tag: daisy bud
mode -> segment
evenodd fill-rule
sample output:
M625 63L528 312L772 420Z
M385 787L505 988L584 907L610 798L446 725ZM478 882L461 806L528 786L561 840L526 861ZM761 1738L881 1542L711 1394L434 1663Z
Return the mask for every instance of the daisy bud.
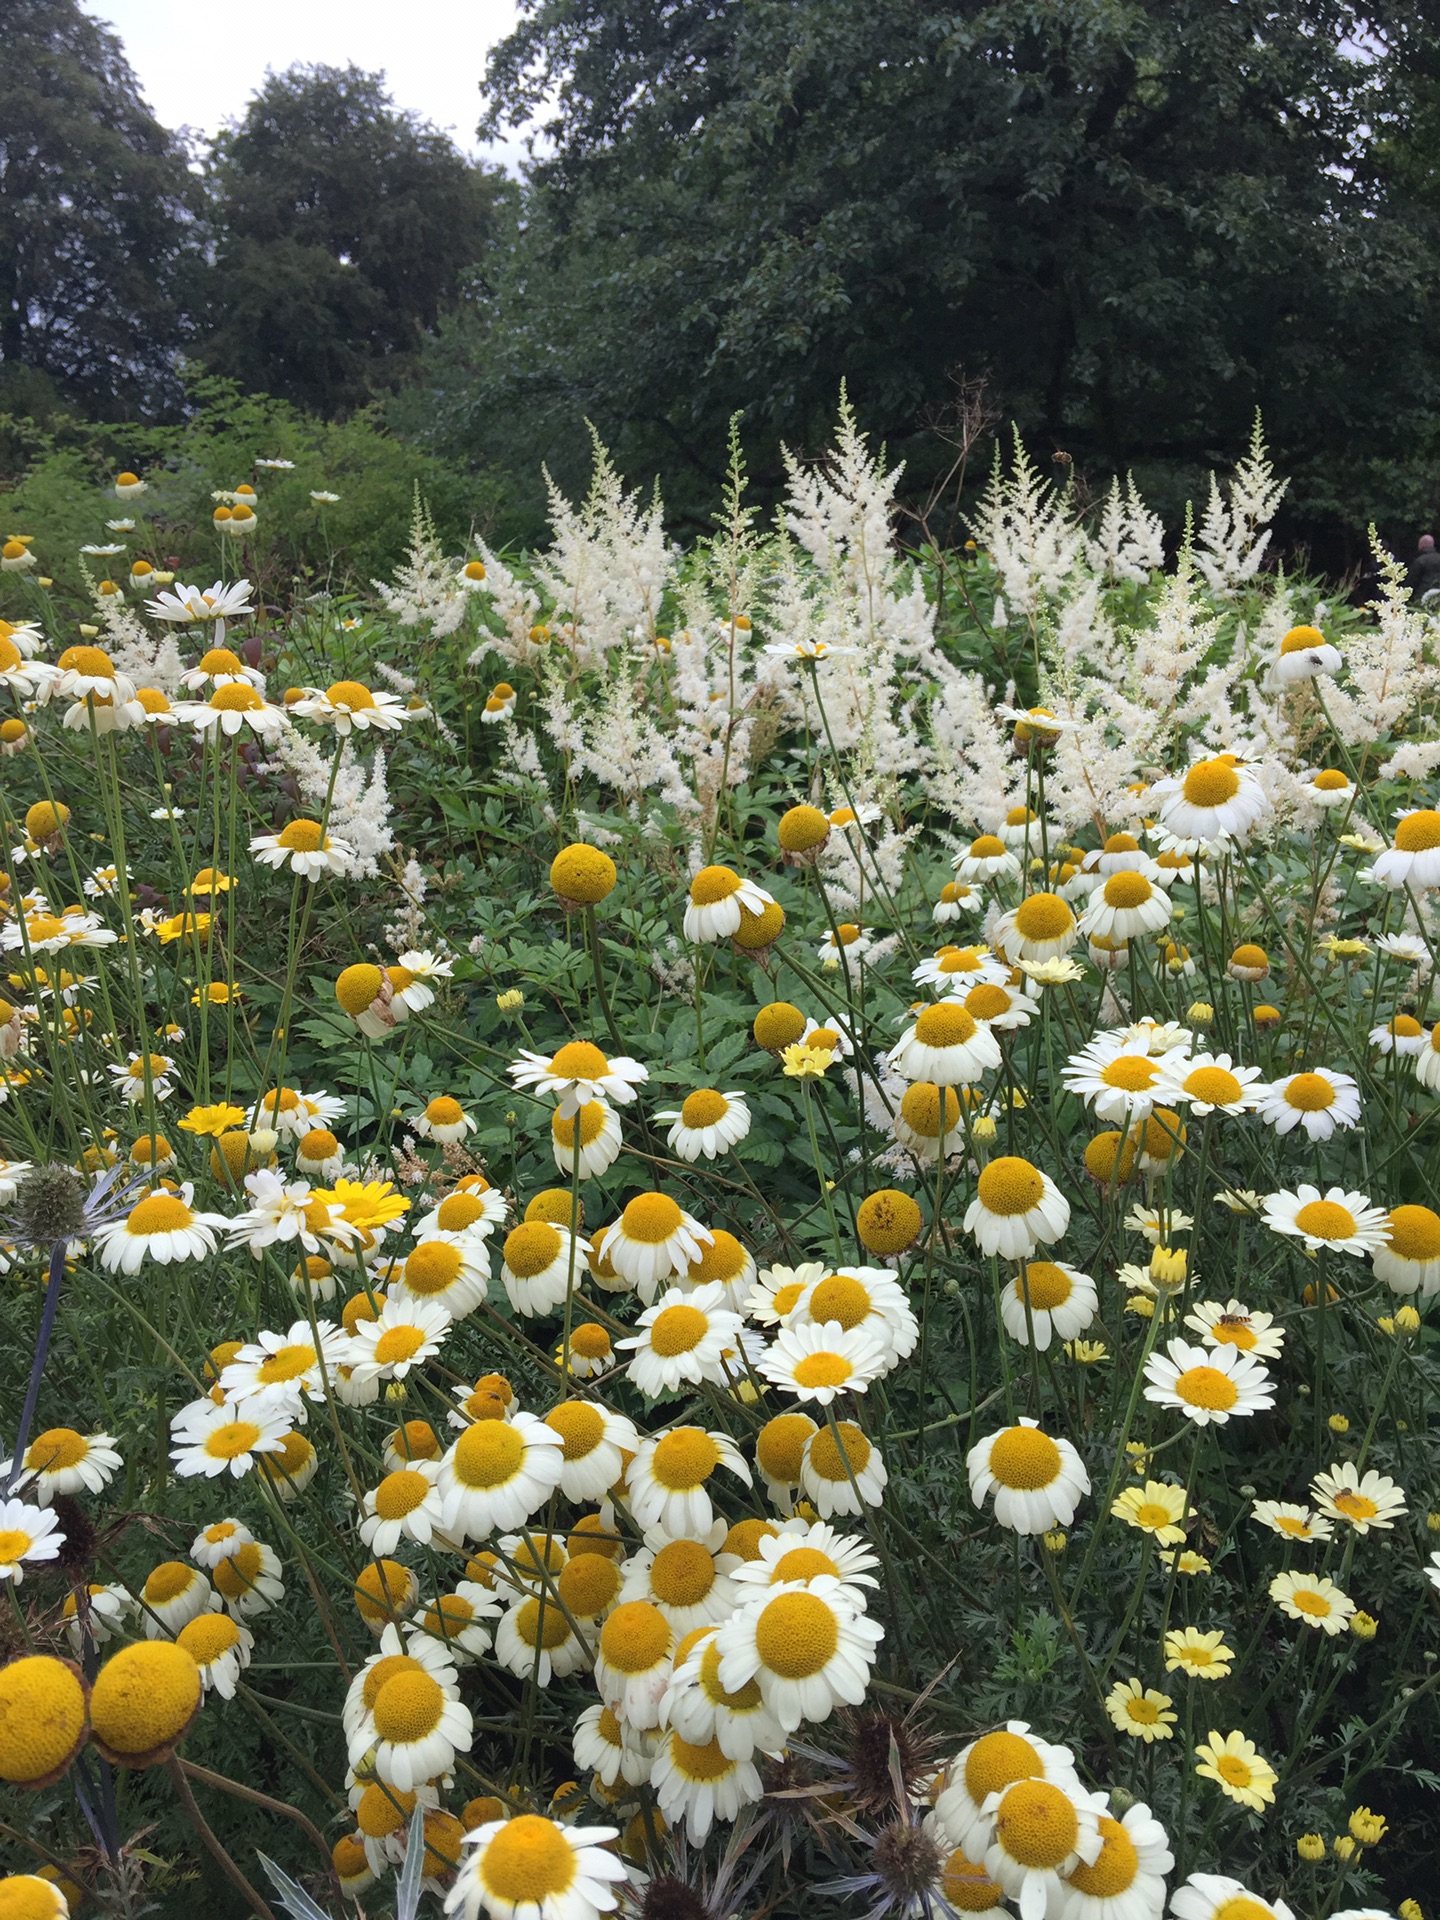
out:
M1312 1864L1322 1860L1326 1852L1326 1842L1322 1836L1312 1833L1300 1836L1296 1843L1297 1853L1301 1860Z

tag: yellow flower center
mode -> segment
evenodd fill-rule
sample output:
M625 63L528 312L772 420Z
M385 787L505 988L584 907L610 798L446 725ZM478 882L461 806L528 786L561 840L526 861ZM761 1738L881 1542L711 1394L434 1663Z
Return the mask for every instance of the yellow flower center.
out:
M569 1636L570 1629L564 1615L553 1601L547 1604L540 1598L530 1598L516 1610L515 1622L518 1633L525 1644L533 1648L539 1646L551 1651L564 1644Z
M690 900L696 907L719 903L738 891L742 883L738 875L728 867L716 865L706 867L696 874L690 885Z
M1440 845L1440 811L1425 809L1411 814L1397 824L1394 843L1397 850L1409 852L1428 851Z
M1024 1779L1007 1789L996 1812L996 1839L1005 1852L1016 1863L1031 1869L1053 1870L1074 1850L1080 1833L1077 1813L1068 1796L1058 1787L1042 1780Z
M1047 942L1061 939L1068 935L1074 926L1074 917L1067 903L1055 893L1039 892L1026 899L1015 912L1013 926L1022 939L1037 942Z
M927 1140L939 1139L941 1131L941 1089L932 1082L916 1082L909 1086L901 1098L900 1115L914 1133ZM948 1136L959 1123L960 1113L959 1097L953 1086L943 1089L944 1131Z
M1260 1901L1245 1895L1232 1896L1216 1909L1211 1920L1275 1920L1273 1910ZM1248 1771L1245 1777L1248 1781Z
M212 710L223 712L250 712L262 709L265 704L262 694L249 682L234 682L218 688L211 695L208 703Z
M375 1492L374 1505L377 1516L384 1520L398 1520L413 1512L422 1505L429 1491L430 1482L420 1473L412 1469L401 1469L390 1473L382 1479Z
M599 1552L586 1551L577 1553L560 1573L557 1584L559 1597L572 1615L582 1619L592 1619L614 1602L620 1588L621 1576L616 1563Z
M1018 1425L1001 1431L990 1452L990 1471L1002 1486L1017 1490L1036 1490L1050 1486L1060 1475L1062 1464L1061 1455L1055 1441L1037 1429Z
M987 983L971 989L964 999L964 1007L977 1021L993 1020L1001 1017L1011 1009L1012 997L1006 989Z
M81 1683L66 1662L40 1654L13 1660L0 1673L0 1779L21 1787L38 1783L65 1766L85 1735L86 1703Z
M1071 1280L1061 1267L1053 1263L1038 1261L1028 1263L1016 1279L1016 1291L1022 1303L1027 1301L1034 1311L1052 1311L1069 1299L1073 1289Z
M237 1458L249 1451L261 1437L261 1429L255 1424L245 1419L237 1419L218 1426L207 1435L204 1444L204 1452L213 1458L229 1460Z
M459 1249L445 1242L428 1241L415 1248L405 1262L404 1274L407 1291L425 1296L444 1293L460 1276L464 1260Z
M372 1710L376 1699L386 1683L400 1673L424 1671L422 1664L412 1656L404 1654L385 1655L374 1663L362 1682L362 1702L367 1711Z
M379 1335L375 1345L375 1362L381 1365L394 1365L414 1358L425 1343L425 1335L420 1328L413 1326L400 1326L388 1329Z
M852 1475L858 1479L869 1463L872 1448L866 1437L854 1423L843 1421L837 1423L839 1441L837 1445L836 1431L827 1427L818 1430L810 1444L809 1463L812 1472L820 1479L832 1482L847 1482Z
M1336 1090L1325 1077L1313 1072L1303 1072L1293 1076L1286 1085L1284 1095L1287 1104L1301 1112L1322 1111L1334 1104Z
M989 1163L980 1173L977 1184L977 1193L983 1207L992 1214L1005 1217L1026 1215L1039 1204L1045 1194L1043 1176L1029 1161L1016 1156L1001 1156Z
M682 1122L687 1128L698 1129L715 1125L724 1118L730 1109L730 1102L718 1091L705 1089L693 1092L684 1101L681 1111Z
M280 1347L259 1364L256 1370L256 1380L265 1386L299 1378L316 1364L318 1355L314 1346L307 1343L299 1343Z
M964 1777L967 1793L976 1806L982 1805L989 1794L1000 1792L1018 1781L1033 1777L1043 1765L1039 1751L1028 1739L1007 1730L1000 1730L983 1736L975 1742L965 1760Z
M1300 1587L1295 1590L1292 1596L1293 1604L1302 1612L1311 1617L1319 1619L1328 1618L1333 1610L1329 1600L1317 1589Z
M1142 1725L1156 1725L1159 1721L1160 1710L1156 1703L1145 1696L1131 1696L1124 1702L1124 1709L1127 1716L1132 1722Z
M1387 1242L1389 1251L1398 1258L1419 1262L1440 1258L1440 1216L1427 1207L1416 1205L1403 1205L1391 1210L1387 1225Z
M526 1279L546 1271L560 1255L563 1243L555 1226L543 1219L523 1222L507 1236L504 1248L504 1263L517 1278Z
M1003 841L997 835L983 834L973 840L969 852L971 858L988 860L1004 858L1007 850Z
M803 1284L796 1282L790 1282L776 1289L772 1296L771 1305L776 1315L782 1318L794 1308L804 1290Z
M1236 1405L1239 1397L1238 1391L1230 1377L1223 1370L1207 1365L1201 1365L1186 1369L1180 1373L1176 1383L1176 1394L1183 1403L1212 1411L1228 1411Z
M560 1404L544 1416L546 1424L561 1437L565 1460L572 1461L585 1458L599 1445L604 1436L604 1419L598 1408L584 1401L570 1400Z
M1139 1856L1134 1844L1120 1823L1107 1815L1102 1815L1098 1822L1104 1845L1094 1864L1077 1863L1067 1877L1069 1884L1095 1900L1117 1897L1132 1886L1140 1870Z
M1157 1503L1142 1503L1135 1508L1134 1515L1136 1525L1143 1530L1157 1530L1174 1524L1174 1518L1168 1508Z
M173 1561L162 1563L152 1572L143 1587L143 1597L147 1605L161 1606L169 1603L186 1593L193 1585L197 1577L194 1571L184 1563Z
M647 1601L633 1601L620 1606L610 1615L601 1631L600 1650L606 1662L618 1672L633 1675L649 1672L668 1656L672 1643L671 1628L657 1606Z
M1302 1232L1315 1238L1330 1241L1344 1241L1355 1232L1357 1223L1349 1210L1338 1203L1326 1200L1318 1200L1302 1206L1296 1213L1295 1224Z
M499 1907L539 1907L542 1902L565 1894L570 1889L577 1872L575 1852L560 1825L539 1815L522 1815L508 1821L484 1850L478 1865L479 1877L486 1892Z
M975 972L983 965L983 956L974 948L952 948L943 949L937 957L937 972L947 976Z
M239 1642L239 1628L224 1613L208 1613L190 1622L177 1636L177 1643L185 1648L200 1666L208 1665L232 1650Z
M765 1668L787 1680L800 1680L820 1673L836 1653L839 1643L839 1626L832 1608L814 1594L781 1594L764 1606L755 1623L756 1649Z
M179 1645L161 1639L133 1644L114 1655L98 1673L91 1696L91 1724L100 1741L118 1754L141 1755L175 1740L185 1728L199 1704L201 1692L200 1672L192 1656Z
M674 1429L659 1440L652 1455L651 1470L657 1483L672 1492L688 1491L702 1484L720 1463L720 1451L711 1437L701 1428L687 1426Z
M407 1744L422 1740L436 1729L443 1713L445 1694L437 1681L422 1669L397 1674L382 1686L376 1698L373 1712L377 1736L383 1741Z
M444 1198L437 1211L437 1223L443 1231L461 1231L483 1216L485 1210L483 1203L477 1196L466 1193L454 1193Z
M24 1465L34 1471L54 1473L75 1467L85 1460L90 1451L90 1442L76 1431L67 1427L43 1431L31 1444L26 1453Z
M1351 1491L1341 1491L1334 1495L1332 1501L1333 1506L1352 1521L1367 1521L1374 1518L1379 1510L1376 1503L1360 1493Z
M126 1225L127 1232L138 1237L171 1232L185 1228L192 1224L194 1216L189 1206L177 1197L166 1193L149 1195L130 1210Z
M795 1365L793 1376L797 1385L810 1388L839 1387L847 1383L852 1377L851 1363L839 1352L821 1350L807 1355Z
M1114 909L1132 909L1145 903L1151 898L1153 891L1151 884L1143 874L1130 870L1124 870L1109 877L1104 884L1103 891L1105 903Z
M657 1552L650 1571L650 1582L653 1591L662 1604L678 1607L691 1607L703 1601L714 1585L716 1570L713 1556L696 1540L677 1540L666 1545Z
M1157 1082L1159 1070L1155 1062L1145 1055L1121 1054L1101 1068L1099 1077L1105 1085L1126 1092L1141 1092L1149 1089Z
M506 1484L515 1477L523 1465L525 1446L519 1430L504 1421L483 1421L466 1428L455 1445L451 1468L454 1479L463 1486L479 1489L492 1489Z
M802 1457L805 1443L816 1430L816 1424L805 1413L778 1414L768 1422L757 1437L756 1448L757 1462L766 1476L775 1482L788 1485L798 1484Z
M349 679L330 684L325 697L331 706L353 710L373 709L376 705L373 694L362 684Z
M62 671L71 671L87 677L107 679L114 678L113 662L101 648L81 645L63 650L58 660L58 665Z
M1252 1772L1248 1763L1240 1757L1229 1753L1219 1755L1216 1762L1216 1768L1226 1782L1235 1787L1245 1788L1251 1784Z
M702 1341L709 1329L710 1322L706 1314L692 1306L680 1304L662 1310L648 1332L653 1352L662 1357L671 1357L692 1351Z
M1192 806L1209 809L1217 808L1235 797L1240 789L1240 778L1234 767L1225 759L1212 759L1196 763L1185 776L1182 790L1184 800Z
M244 1544L238 1551L221 1562L214 1571L215 1585L225 1598L235 1601L252 1592L265 1569L263 1552L259 1544L252 1541Z
M941 1893L949 1905L962 1912L989 1912L1003 1901L1003 1889L986 1872L983 1866L973 1861L960 1849L954 1849L946 1859L941 1876Z
M622 1228L627 1237L647 1245L658 1245L666 1241L683 1223L682 1209L667 1195L652 1192L640 1196L628 1203L622 1215Z
M327 849L330 843L328 835L324 834L319 824L308 820L295 820L288 823L278 836L279 845L290 851L313 852Z
M818 1326L834 1321L847 1331L863 1323L871 1311L871 1299L867 1288L858 1280L844 1274L830 1274L817 1284L811 1296L810 1313L812 1319Z
M963 1045L973 1038L977 1030L975 1018L962 1006L949 1002L924 1009L916 1021L914 1035L917 1042L925 1046L942 1049Z

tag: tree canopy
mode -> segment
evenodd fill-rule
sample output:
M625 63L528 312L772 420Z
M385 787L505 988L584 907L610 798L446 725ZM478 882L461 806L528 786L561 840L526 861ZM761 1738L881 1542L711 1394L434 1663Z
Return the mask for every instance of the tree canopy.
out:
M488 66L486 129L541 123L526 213L434 361L437 409L459 435L554 437L561 421L591 417L630 463L711 471L723 454L726 416L743 408L748 441L808 443L829 417L842 374L868 426L901 446L945 399L952 369L989 374L992 401L1028 433L1103 469L1133 466L1164 493L1242 444L1257 403L1280 456L1326 510L1337 463L1350 475L1424 434L1437 390L1434 217L1379 149L1421 45L1421 6L1304 0L769 0L525 0L520 24Z
M0 354L7 387L19 368L33 376L19 386L33 393L35 373L44 376L62 397L104 418L163 408L176 394L176 352L189 335L198 260L197 189L182 142L159 125L146 106L117 38L70 0L6 0L0 80Z
M203 351L209 364L251 386L330 417L397 379L456 287L457 275L482 252L492 217L493 175L469 162L444 134L394 106L381 77L356 68L298 67L268 78L239 123L216 140L207 180L218 255L210 293L211 330Z

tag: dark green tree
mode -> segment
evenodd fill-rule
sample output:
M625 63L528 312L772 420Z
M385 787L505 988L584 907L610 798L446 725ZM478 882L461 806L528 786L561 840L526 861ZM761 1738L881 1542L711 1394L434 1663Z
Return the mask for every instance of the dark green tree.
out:
M208 180L217 247L205 358L218 371L328 417L351 408L396 379L456 289L458 275L482 253L492 218L493 175L465 158L445 135L394 106L380 75L317 65L269 77L239 122L215 141Z
M1375 131L1393 117L1396 64L1423 24L1420 0L1364 8L1341 0L651 0L523 0L521 26L494 52L487 76L488 129L540 122L526 216L434 361L433 409L459 436L557 438L562 419L593 418L640 479L647 463L674 478L722 460L727 414L740 407L757 457L782 436L804 448L830 419L842 373L868 427L923 458L916 425L944 404L953 368L990 375L991 400L1027 432L1096 470L1130 467L1183 500L1206 465L1242 447L1257 403L1272 443L1304 487L1412 434L1436 400L1435 253L1374 160Z
M166 410L179 396L176 355L187 335L186 313L198 259L197 192L184 146L151 116L116 37L70 0L5 0L0 19L0 378L22 404L49 384L65 399L105 418Z

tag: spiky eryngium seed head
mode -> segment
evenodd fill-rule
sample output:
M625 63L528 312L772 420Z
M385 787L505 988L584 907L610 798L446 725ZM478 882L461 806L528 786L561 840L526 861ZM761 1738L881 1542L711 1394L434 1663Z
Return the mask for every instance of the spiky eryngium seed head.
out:
M89 1191L87 1183L71 1166L53 1162L36 1167L20 1184L16 1195L15 1212L18 1237L31 1244L48 1247L80 1237L85 1229L85 1206Z
M893 1895L915 1900L936 1889L943 1863L942 1850L928 1829L902 1817L881 1830L874 1842L870 1864L870 1872Z
M698 1892L673 1874L663 1874L650 1879L640 1906L641 1920L715 1920L712 1910Z

